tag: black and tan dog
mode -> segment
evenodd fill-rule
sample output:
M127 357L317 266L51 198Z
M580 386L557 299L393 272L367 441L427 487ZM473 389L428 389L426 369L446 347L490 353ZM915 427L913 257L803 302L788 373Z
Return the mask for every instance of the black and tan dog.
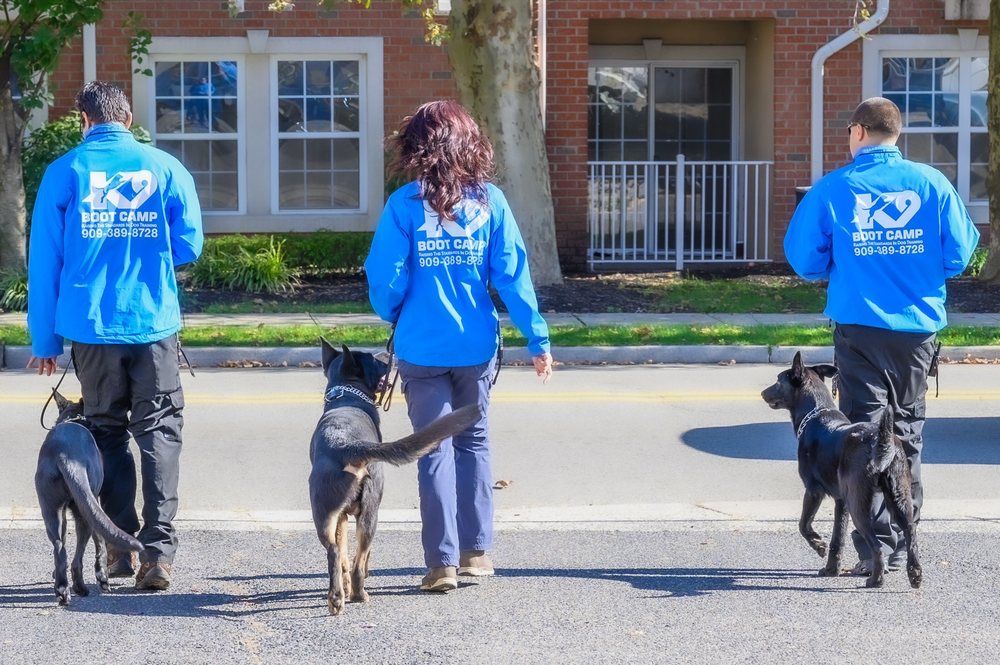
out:
M71 568L72 578L72 592L79 596L86 596L89 592L83 580L82 562L88 541L93 537L96 549L96 576L102 591L110 590L106 565L106 542L120 551L143 551L143 546L136 539L119 529L103 511L97 500L104 478L102 459L93 436L83 420L83 401L70 402L57 392L53 393L59 413L57 423L48 434L41 447L35 477L35 486L42 516L48 537L52 544L55 563L53 577L56 595L61 606L69 603L70 593L67 577L66 526L66 509L71 510L75 520L77 545Z
M481 417L480 408L474 405L461 408L437 420L424 429L398 441L382 444L379 415L374 396L389 370L389 366L369 353L351 352L345 345L340 352L322 339L322 365L327 378L324 409L312 439L310 451L312 470L309 480L310 496L314 522L321 542L326 549L329 575L328 607L331 614L336 615L342 611L347 598L357 602L365 602L369 599L364 586L384 483L380 462L400 465L414 461L434 448L440 441L469 427ZM355 515L357 526L357 544L352 571L347 544L347 515Z
M923 578L919 560L911 492L911 475L902 445L893 432L893 390L889 385L890 406L883 414L879 424L864 423L852 424L836 406L823 378L836 376L837 370L833 365L805 366L797 352L790 369L779 373L776 383L762 392L763 399L772 409L789 409L798 441L798 468L806 490L799 525L800 533L822 558L828 553L826 544L812 527L813 520L825 495L835 499L835 518L827 564L819 573L825 576L839 576L842 549L848 513L875 556L866 587L881 587L884 580L884 565L881 547L872 524L873 503L881 492L891 515L902 528L907 550L907 571L911 586L918 589Z

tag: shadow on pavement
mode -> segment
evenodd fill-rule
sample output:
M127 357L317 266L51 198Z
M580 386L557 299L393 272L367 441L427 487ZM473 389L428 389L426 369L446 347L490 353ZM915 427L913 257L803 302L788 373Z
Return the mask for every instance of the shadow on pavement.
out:
M1000 464L1000 417L977 417L973 418L932 418L927 421L924 432L924 448L922 458L923 464ZM681 437L683 443L701 452L729 458L783 461L797 459L797 445L790 421L778 423L757 423L742 425L697 428L686 431Z

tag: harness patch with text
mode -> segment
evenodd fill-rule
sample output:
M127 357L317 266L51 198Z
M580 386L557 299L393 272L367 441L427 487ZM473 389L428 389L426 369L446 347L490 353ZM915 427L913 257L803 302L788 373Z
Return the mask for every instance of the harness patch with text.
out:
M885 193L875 196L868 194L855 194L855 203L854 230L851 237L855 256L923 254L925 250L923 228L906 228L921 208L922 202L918 194L910 189L905 191Z

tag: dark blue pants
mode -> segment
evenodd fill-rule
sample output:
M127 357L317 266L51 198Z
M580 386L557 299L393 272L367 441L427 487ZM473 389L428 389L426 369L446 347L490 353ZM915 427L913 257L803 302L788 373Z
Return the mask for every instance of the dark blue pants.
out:
M436 419L466 405L477 404L483 406L483 418L464 432L443 441L437 449L418 461L418 478L424 554L426 567L458 566L460 551L491 549L493 540L493 485L486 410L488 406L494 363L490 362L470 367L426 367L400 361L399 368L409 417L415 430L425 427Z

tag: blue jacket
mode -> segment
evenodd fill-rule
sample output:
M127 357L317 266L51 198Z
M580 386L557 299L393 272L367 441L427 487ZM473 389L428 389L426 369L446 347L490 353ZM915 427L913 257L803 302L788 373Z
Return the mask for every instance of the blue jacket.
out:
M796 209L784 240L785 256L797 274L808 280L829 278L826 315L836 323L862 325L904 332L934 333L947 325L945 279L963 273L978 243L979 234L956 190L942 173L932 167L903 159L897 147L873 146L860 149L852 163L825 176L813 186Z
M497 313L486 286L491 282L504 302L516 327L527 337L529 351L535 356L549 350L548 328L540 315L530 276L525 245L503 193L493 185L488 185L488 207L466 199L456 210L456 221L442 224L438 215L424 206L418 182L412 182L393 193L386 204L365 264L372 307L385 321L396 322L395 350L399 358L416 365L454 367L477 365L488 361L498 352Z
M35 357L53 357L62 353L64 338L82 343L150 343L167 337L180 329L180 316L174 268L197 259L203 246L201 211L191 174L173 157L153 147L139 143L122 124L110 123L94 126L80 145L52 163L46 170L37 195L30 236L28 325Z

